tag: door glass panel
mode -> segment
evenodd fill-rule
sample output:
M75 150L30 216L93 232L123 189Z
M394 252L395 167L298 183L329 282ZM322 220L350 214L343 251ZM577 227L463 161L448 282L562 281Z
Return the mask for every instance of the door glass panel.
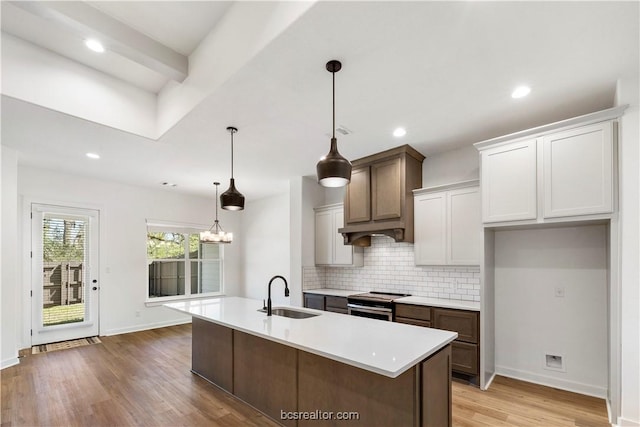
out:
M87 245L88 220L84 217L45 213L43 220L42 240L43 268L43 294L42 311L43 327L84 321L86 313L85 301L86 295Z

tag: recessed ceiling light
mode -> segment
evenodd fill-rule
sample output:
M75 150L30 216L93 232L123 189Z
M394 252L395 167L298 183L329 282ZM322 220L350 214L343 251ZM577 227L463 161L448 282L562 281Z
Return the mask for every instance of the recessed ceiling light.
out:
M87 39L85 42L86 47L95 52L100 53L104 53L105 49L101 42L95 39Z
M406 135L406 129L405 129L401 127L397 127L393 132L393 136L396 137L402 137Z
M86 153L86 155L88 158L95 159L100 159L100 155L97 155L99 154L88 152L90 153Z
M176 187L177 185L177 184L169 182L162 182L161 185L169 187Z
M530 93L531 89L527 86L520 86L516 88L515 88L511 95L513 99L521 98L526 96Z

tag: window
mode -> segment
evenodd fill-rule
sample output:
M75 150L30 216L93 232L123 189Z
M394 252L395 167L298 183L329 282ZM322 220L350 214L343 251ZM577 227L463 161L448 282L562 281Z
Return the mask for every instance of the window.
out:
M223 290L223 248L221 244L199 242L199 233L180 230L176 227L174 231L148 229L147 236L148 284L148 300L167 299L177 299L208 295L220 295Z

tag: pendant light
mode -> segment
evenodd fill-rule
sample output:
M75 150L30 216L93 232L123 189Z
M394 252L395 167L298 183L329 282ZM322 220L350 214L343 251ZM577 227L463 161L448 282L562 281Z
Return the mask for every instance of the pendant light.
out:
M216 189L216 202L215 219L214 223L210 229L206 231L200 233L200 241L204 243L231 243L233 238L232 233L228 233L224 232L218 221L218 186L221 184L218 182L214 182Z
M233 135L239 130L236 128L231 126L226 128L231 134L231 171L230 186L220 197L222 209L235 211L244 209L244 204L245 198L235 187L235 182L233 174Z
M352 167L351 163L338 152L337 145L337 141L335 137L335 73L339 71L342 66L340 62L336 60L331 60L326 65L326 70L332 73L333 85L333 134L331 141L330 149L329 153L318 162L316 167L317 171L318 183L325 187L341 187L346 186L350 182Z

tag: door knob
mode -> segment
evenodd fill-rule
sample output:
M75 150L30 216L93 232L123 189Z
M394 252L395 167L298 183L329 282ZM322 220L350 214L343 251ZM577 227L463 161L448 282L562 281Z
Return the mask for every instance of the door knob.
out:
M92 282L93 283L97 283L97 279L93 279Z
M92 290L94 290L94 291L98 289L95 285L93 288L92 286Z

